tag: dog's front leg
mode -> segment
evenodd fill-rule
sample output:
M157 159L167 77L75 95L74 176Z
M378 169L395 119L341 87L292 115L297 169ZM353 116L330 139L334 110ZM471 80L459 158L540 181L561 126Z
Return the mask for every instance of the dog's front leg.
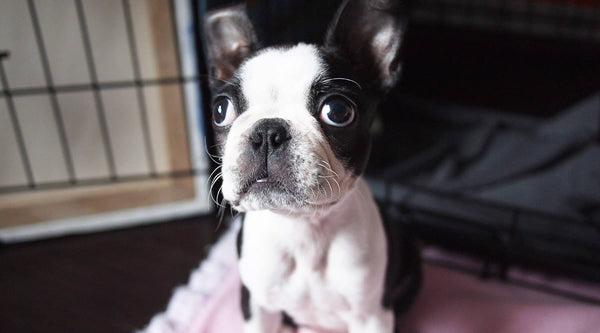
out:
M394 332L394 315L393 311L384 309L383 307L379 307L373 312L369 314L358 314L352 317L348 322L348 333L390 333Z
M279 311L273 312L267 310L254 302L253 301L247 288L243 285L242 292L242 308L245 320L243 333L280 333L286 331L282 331L283 313Z

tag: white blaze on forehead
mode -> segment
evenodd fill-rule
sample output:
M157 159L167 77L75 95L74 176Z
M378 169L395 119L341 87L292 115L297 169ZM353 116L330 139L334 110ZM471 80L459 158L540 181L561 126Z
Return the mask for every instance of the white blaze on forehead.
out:
M239 74L241 81L242 91L248 103L249 111L253 110L262 112L279 113L289 110L297 110L299 106L305 107L313 81L324 72L324 66L315 45L299 44L289 49L267 49L245 63L241 68Z

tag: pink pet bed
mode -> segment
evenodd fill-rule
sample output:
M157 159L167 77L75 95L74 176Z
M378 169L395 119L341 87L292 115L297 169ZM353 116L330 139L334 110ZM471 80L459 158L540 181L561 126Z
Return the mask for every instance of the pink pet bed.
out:
M480 279L467 274L426 263L424 267L424 281L422 290L411 310L399 319L404 332L443 333L497 332L516 333L595 333L600 332L600 307L501 282ZM188 284L177 289L166 311L154 317L143 333L242 333L243 319L239 308L240 300L240 282L236 265L235 236L239 227L239 220L231 228L214 247L210 255L192 275ZM591 285L574 284L564 281L546 280L553 288L587 297L600 298L600 287ZM423 257L438 260L447 255L435 250L426 250ZM542 277L512 272L524 281L531 281ZM320 333L305 329L300 329L297 333Z

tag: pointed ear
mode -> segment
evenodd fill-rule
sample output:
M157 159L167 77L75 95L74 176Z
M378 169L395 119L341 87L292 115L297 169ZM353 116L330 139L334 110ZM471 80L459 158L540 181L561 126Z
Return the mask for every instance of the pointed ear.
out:
M210 84L213 89L221 85L232 77L240 65L256 48L256 35L252 25L246 13L244 4L236 6L210 11L204 16L204 31L205 43L209 66Z
M402 0L350 0L343 3L337 15L328 32L325 43L326 48L333 48L335 52L340 52L344 57L348 57L354 71L359 73L369 80L373 80L384 93L394 86L398 79L401 71L401 64L399 60L399 53L405 27L405 7Z

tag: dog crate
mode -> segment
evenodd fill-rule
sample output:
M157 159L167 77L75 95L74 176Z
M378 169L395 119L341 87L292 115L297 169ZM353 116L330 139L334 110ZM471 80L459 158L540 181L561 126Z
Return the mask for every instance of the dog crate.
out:
M374 143L370 162L366 175L386 219L403 225L425 244L436 248L424 252L425 261L479 275L600 305L600 292L593 293L600 282L600 81L600 6L596 1L542 0L416 0L410 5L408 26L403 47L403 75L400 83L381 107L373 127ZM289 1L249 1L248 8L261 40L267 45L299 41L318 42L326 29L328 20L341 1ZM564 283L552 283L556 276L595 286L582 291ZM206 10L206 3L198 4L196 22ZM208 8L218 2L208 1Z
M524 267L541 272L563 275L596 283L600 282L600 181L600 162L600 71L600 7L594 2L554 1L417 1L412 13L413 25L408 31L404 46L404 76L400 86L381 109L370 171L373 188L388 217L406 224L419 238L440 246L478 258L480 264L472 267L481 276L497 278L523 284L529 283L518 271ZM598 303L598 296L555 288L548 282L537 287Z
M85 0L49 1L0 1L0 162L0 243L113 228L210 211L206 192L208 174L199 106L198 84L190 2L177 0L140 1L136 0L92 1Z

